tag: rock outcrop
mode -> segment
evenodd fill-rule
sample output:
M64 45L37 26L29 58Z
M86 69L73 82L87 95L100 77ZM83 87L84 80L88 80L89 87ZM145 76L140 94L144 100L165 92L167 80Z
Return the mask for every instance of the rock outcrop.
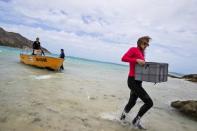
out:
M175 101L171 103L171 106L177 109L181 112L187 115L197 118L197 101L193 100L189 100L185 101Z
M197 74L191 74L187 75L184 75L183 78L185 78L185 79L193 82L197 82Z
M32 45L33 41L29 40L18 33L10 32L5 31L4 29L0 27L0 45L5 46L13 47L18 48L22 48L20 49L27 48L31 49L32 47ZM50 53L48 50L42 47L45 52Z

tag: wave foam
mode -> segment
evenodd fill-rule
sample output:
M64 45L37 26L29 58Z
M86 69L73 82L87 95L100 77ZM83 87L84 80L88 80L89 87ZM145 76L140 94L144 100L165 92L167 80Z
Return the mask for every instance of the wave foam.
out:
M39 76L35 76L35 79L39 80L46 79L50 79L51 77L51 75L41 75Z

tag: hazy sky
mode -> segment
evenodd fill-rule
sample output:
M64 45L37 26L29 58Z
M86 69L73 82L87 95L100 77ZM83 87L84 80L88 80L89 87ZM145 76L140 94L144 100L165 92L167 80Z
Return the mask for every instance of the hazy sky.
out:
M148 35L153 38L146 52L146 60L149 61L162 62L169 63L169 67L170 71L182 73L197 73L197 7L196 9L197 0L167 0L163 1L155 0L54 0L4 0L0 0L0 27L3 27L5 30L17 32L32 40L39 36L42 45L52 52L58 54L60 49L64 47L66 55L117 63L122 63L121 60L122 55L131 47L136 45L136 41L141 36Z

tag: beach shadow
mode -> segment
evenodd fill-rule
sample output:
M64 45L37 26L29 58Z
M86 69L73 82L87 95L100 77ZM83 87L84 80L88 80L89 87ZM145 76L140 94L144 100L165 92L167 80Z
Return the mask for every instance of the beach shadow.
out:
M7 117L0 117L0 123L6 123L7 121Z

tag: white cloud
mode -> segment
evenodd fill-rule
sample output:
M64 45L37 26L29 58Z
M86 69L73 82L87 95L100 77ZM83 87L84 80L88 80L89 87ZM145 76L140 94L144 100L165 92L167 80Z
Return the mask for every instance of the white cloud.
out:
M0 14L7 13L7 18L4 18L0 25L7 29L19 32L32 39L39 35L43 41L44 46L56 53L63 47L67 49L69 54L93 59L114 62L120 62L121 55L131 46L135 45L137 38L143 35L150 35L153 39L150 48L147 52L147 59L153 61L158 61L169 62L172 66L173 71L189 73L197 72L197 69L190 69L191 72L188 72L187 67L183 63L191 64L197 66L196 52L197 46L196 42L197 38L197 27L195 23L197 20L197 8L194 6L197 5L197 1L193 0L168 0L164 1L150 0L85 0L81 2L78 0L55 0L57 1L49 0L36 1L32 0L16 0L3 3L1 7ZM17 19L16 23L14 23L14 19Z

